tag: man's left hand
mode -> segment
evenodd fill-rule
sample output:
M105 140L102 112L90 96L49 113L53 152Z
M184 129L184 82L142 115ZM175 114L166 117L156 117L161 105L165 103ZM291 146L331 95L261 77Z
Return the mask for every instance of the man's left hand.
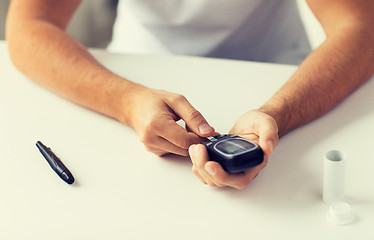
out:
M220 164L214 161L209 161L209 157L206 148L201 144L193 145L189 148L189 152L193 165L192 169L195 175L205 184L221 187L228 186L238 189L244 189L259 173L267 164L268 160L268 156L270 156L274 148L278 142L278 128L274 119L269 115L257 110L252 110L243 115L236 123L230 131L230 134L234 134L242 137L254 142L258 143L264 152L264 159L263 163L255 167L240 173L236 173L234 174L224 171Z

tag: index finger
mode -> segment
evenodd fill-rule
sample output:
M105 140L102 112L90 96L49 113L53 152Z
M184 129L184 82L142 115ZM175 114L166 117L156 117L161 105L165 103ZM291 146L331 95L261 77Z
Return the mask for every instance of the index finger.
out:
M188 149L190 145L195 144L202 142L203 138L199 137L199 136L192 132L189 132L178 124L172 119L168 119L168 120L162 122L161 126L161 129L157 130L156 131L157 134L163 138L167 140L177 146L184 149Z
M202 137L207 137L211 135L214 131L214 128L211 127L199 111L196 110L183 95L177 95L170 99L166 99L166 102L171 109L180 117L181 117L192 131L198 135Z

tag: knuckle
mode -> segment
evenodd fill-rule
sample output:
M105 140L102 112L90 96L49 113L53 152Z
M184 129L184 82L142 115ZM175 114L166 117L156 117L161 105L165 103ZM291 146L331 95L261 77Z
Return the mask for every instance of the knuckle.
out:
M217 187L217 185L216 184L212 182L208 182L208 185L212 187Z
M189 139L184 138L180 138L178 143L179 147L180 147L186 150L187 149L191 146L189 145L192 145L192 143L190 143Z
M145 125L143 130L141 134L140 135L140 141L144 144L152 144L154 140L154 136L156 131L157 133L157 128L158 126L152 121Z
M140 137L140 141L148 148L150 148L146 145L150 145L148 144L152 143L152 138L150 134L146 133L142 134Z
M187 116L190 121L200 120L202 117L201 113L197 110L196 109L192 109L188 112Z
M154 119L151 120L146 123L144 129L145 127L145 132L147 133L151 133L155 132L159 130L159 125L158 120Z
M148 145L145 145L145 149L149 152L150 152L158 156L159 157L160 157L166 154L167 152L164 151Z
M147 145L144 145L144 146L146 150L146 151L150 152L154 152L154 149L151 147Z
M167 153L163 151L154 151L156 152L152 152L159 157L166 155Z
M186 99L183 95L179 94L174 94L171 99L171 102L174 104L178 104L182 103L186 101Z
M161 150L150 146L145 145L145 149L149 152L150 152L158 156L159 157L160 157L165 154L164 152L160 151Z
M248 186L249 182L250 181L244 181L246 182L242 182L236 185L236 188L240 190L246 189L245 188Z
M205 171L204 161L203 163L203 161L196 160L198 161L195 161L194 166L196 169L196 170L200 170Z
M198 172L204 170L203 164L201 162L197 161L195 161L194 164L194 169L193 171L197 173L200 173Z

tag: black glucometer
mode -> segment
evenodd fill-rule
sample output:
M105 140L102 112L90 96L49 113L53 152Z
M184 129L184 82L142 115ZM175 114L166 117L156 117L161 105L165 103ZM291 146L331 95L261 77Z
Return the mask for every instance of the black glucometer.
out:
M243 138L236 135L228 134L220 135L214 137L210 137L204 140L202 144L206 146L209 156L210 160L218 162L222 166L224 170L230 173L236 173L241 172L254 167L262 163L264 158L264 154L262 150L259 145L255 143Z

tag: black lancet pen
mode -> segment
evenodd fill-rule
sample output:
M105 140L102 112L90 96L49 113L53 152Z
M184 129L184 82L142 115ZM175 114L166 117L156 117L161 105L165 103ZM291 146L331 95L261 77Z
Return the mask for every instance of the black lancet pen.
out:
M53 170L57 173L62 180L69 184L72 184L75 180L71 173L70 172L61 161L52 151L52 150L44 145L39 141L36 144L36 145Z

